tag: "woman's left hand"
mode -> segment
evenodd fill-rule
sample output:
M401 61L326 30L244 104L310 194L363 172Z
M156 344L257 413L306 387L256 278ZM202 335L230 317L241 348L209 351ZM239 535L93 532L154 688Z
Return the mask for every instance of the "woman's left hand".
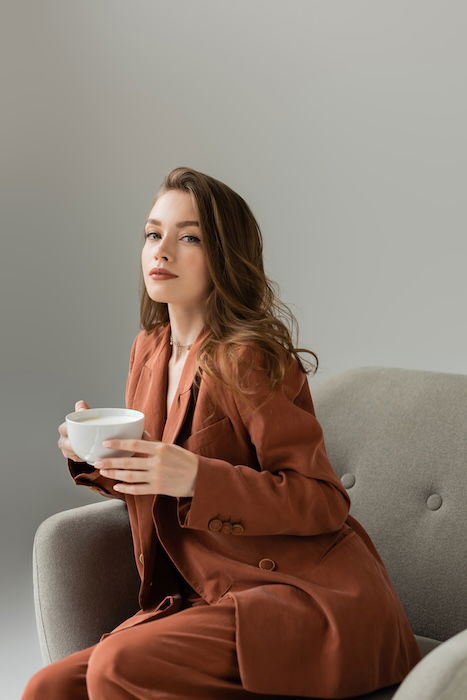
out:
M143 439L111 439L102 443L106 447L113 449L126 450L142 456L122 457L114 457L97 460L95 466L101 474L126 483L116 484L113 488L121 492L138 495L143 494L163 494L178 497L193 496L195 483L198 470L198 455L175 444L153 441L144 438L148 433L144 430Z

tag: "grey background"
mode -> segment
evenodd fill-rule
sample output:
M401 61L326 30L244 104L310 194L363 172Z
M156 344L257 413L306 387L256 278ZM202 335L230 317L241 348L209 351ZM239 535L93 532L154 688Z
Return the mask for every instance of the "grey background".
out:
M55 512L103 499L92 491L74 485L58 447L58 426L79 398L93 406L123 405L129 350L138 329L138 286L142 225L163 175L175 166L188 165L226 182L249 202L264 234L266 269L300 323L299 345L313 349L320 359L318 378L352 367L375 365L467 373L465 194L466 156L466 5L459 1L362 0L273 2L260 0L162 2L101 0L20 2L3 2L0 27L1 113L1 254L0 258L2 510L1 540L2 698L18 698L28 679L42 665L35 628L32 581L32 542L38 524Z

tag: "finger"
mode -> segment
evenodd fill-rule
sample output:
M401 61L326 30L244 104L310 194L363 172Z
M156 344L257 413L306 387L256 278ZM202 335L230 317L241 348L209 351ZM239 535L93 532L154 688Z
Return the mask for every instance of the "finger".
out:
M61 437L60 438L57 443L59 448L64 456L64 457L72 459L74 461L83 462L82 458L75 454L71 447L70 441Z
M66 440L62 435L57 442L57 444L60 450L65 450L70 451L70 448Z
M114 438L112 439L104 440L101 444L105 447L143 453L144 454L153 454L163 443L161 442L145 440Z
M70 459L77 462L84 462L84 460L72 451L60 448L62 453L65 458Z
M124 482L131 483L148 484L149 482L146 472L135 470L113 469L99 469L101 475L107 476L113 479L119 480Z
M154 486L150 484L130 484L118 483L112 487L115 491L136 495L147 495L145 494L153 495L155 494L154 490Z
M95 461L95 467L101 470L124 470L122 469L133 470L136 472L145 472L150 471L147 462L147 457L135 458L121 457L123 458L102 459Z

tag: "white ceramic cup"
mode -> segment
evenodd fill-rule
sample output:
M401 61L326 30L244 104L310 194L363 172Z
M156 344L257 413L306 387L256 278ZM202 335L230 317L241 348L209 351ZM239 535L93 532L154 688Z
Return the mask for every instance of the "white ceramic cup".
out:
M124 408L93 408L72 412L66 415L67 429L72 451L84 461L93 466L96 461L101 458L131 456L135 453L124 450L112 449L102 446L102 442L107 439L117 438L130 439L142 439L144 431L144 413L136 410Z

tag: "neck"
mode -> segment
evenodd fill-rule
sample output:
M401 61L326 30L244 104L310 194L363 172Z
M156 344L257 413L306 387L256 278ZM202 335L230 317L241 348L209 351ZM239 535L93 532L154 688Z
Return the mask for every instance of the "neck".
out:
M186 357L188 353L188 350L181 348L177 348L174 346L172 346L172 353L170 359L174 364L178 363L179 361L183 361Z
M172 348L176 348L177 352L180 353L188 352L190 348L186 347L193 344L198 336L203 327L204 322L201 316L190 316L186 315L182 316L176 314L172 312L169 319L170 327L170 331L169 340L171 335L173 342ZM177 342L181 347L175 345Z

